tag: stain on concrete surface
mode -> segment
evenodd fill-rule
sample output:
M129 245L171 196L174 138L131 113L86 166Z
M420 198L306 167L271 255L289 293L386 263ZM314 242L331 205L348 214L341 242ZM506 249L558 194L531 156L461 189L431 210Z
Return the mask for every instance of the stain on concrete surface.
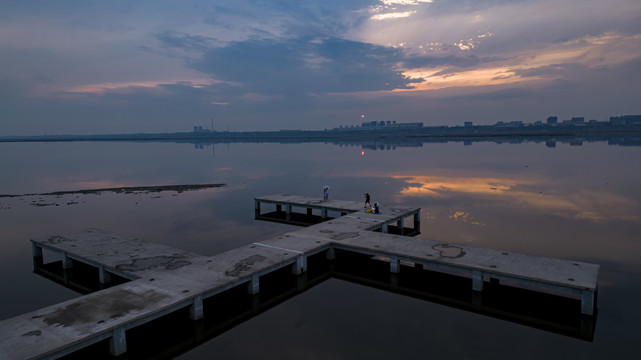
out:
M334 240L341 240L358 237L360 233L356 232L344 232L331 236L330 238Z
M225 275L234 277L238 277L242 272L249 270L254 263L264 260L267 257L260 255L253 255L240 261L235 263L232 270L225 271Z
M446 244L441 244L443 245L438 245L431 247L435 250L439 251L442 257L457 258L461 257L465 255L465 253L461 247L454 246Z
M94 324L101 323L107 320L121 317L133 311L141 310L168 297L167 296L152 289L140 293L136 293L126 289L120 289L115 291L112 291L95 296L86 298L68 305L48 314L42 316L43 321L49 325L56 326L70 326L87 323L88 324Z
M137 259L128 264L122 264L115 267L121 271L128 271L132 272L151 269L158 268L169 270L174 270L191 264L191 262L185 260L181 260L182 256L180 255L174 256L159 256Z
M47 239L47 241L51 244L59 244L63 242L70 240L66 238L61 236L52 236Z

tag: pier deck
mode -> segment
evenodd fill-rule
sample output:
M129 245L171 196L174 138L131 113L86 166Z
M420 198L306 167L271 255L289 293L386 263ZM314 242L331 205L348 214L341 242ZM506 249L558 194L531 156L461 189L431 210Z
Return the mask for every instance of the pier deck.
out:
M389 262L391 274L402 272L403 265L439 272L444 272L470 278L473 291L482 292L485 282L493 280L513 286L553 292L581 300L581 313L592 315L595 307L599 265L521 254L397 235L405 232L416 233L420 231L420 209L397 206L385 207L382 214L365 213L361 202L332 200L328 201L290 195L274 195L254 199L257 218L261 216L261 203L277 207L277 212L285 213L284 221L291 220L297 209L305 209L304 215L320 216L326 221L270 239L263 240L212 256L202 256L162 245L126 238L95 229L32 240L35 267L44 265L44 251L61 254L63 267L71 269L76 261L99 268L99 281L106 284L113 274L129 280L129 282L6 320L0 321L0 359L57 358L102 340L109 339L111 353L117 356L127 351L125 331L188 306L193 320L203 318L203 299L241 285L246 286L249 293L256 294L260 291L260 277L288 266L293 274L301 274L307 271L307 258L321 252L329 259L336 258L338 250L375 256ZM413 218L413 228L406 228L404 219ZM327 216L332 212L340 213L338 217Z

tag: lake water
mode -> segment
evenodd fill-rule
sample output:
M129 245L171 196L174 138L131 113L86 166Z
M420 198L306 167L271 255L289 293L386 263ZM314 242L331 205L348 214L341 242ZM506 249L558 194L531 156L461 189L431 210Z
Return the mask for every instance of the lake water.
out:
M220 183L224 186L201 191L86 195L0 197L0 319L6 319L80 295L33 272L30 239L89 228L97 228L206 255L210 255L293 230L293 226L254 220L253 197L285 193L322 198L322 185L330 185L330 198L363 201L365 191L384 206L400 204L422 208L419 237L600 264L598 311L592 333L584 339L562 334L540 325L525 323L473 311L442 302L407 296L334 277L204 340L166 356L190 359L221 357L228 359L330 359L448 358L459 359L562 359L572 357L587 359L627 359L638 353L641 289L641 147L609 145L605 142L565 143L535 143L457 142L397 144L338 145L330 143L234 143L230 144L154 142L55 142L47 143L0 143L0 194L30 194L126 186ZM542 309L553 314L554 308Z

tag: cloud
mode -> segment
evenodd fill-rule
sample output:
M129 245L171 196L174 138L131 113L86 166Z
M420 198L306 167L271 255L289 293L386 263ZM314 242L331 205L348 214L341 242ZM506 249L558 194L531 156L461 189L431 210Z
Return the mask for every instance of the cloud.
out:
M475 55L469 54L464 54L460 56L449 55L441 56L437 54L431 55L419 55L409 54L406 59L402 61L403 67L410 69L432 67L442 66L455 67L463 67L463 68L476 66L480 64L483 60ZM437 75L441 75L446 71L444 70Z
M448 97L444 100L458 103L465 102L503 102L518 99L526 98L531 96L535 93L531 90L520 88L508 88L500 90L487 92L479 92L471 94L456 95Z
M376 45L335 38L301 38L284 41L260 40L233 42L221 47L212 47L204 50L201 58L188 64L194 69L209 75L218 80L239 83L246 92L294 96L302 94L337 92L374 91L412 88L413 84L423 80L405 77L397 67L405 57L400 50ZM172 36L168 45L191 48L194 43L187 34L179 38Z
M166 48L179 48L183 50L202 52L216 45L217 40L213 38L200 35L191 35L183 34L173 31L166 31L155 36Z
M596 0L570 0L561 2L550 0L536 1L439 1L413 6L399 7L396 11L400 12L410 8L417 14L393 22L369 20L353 31L354 38L377 44L393 46L403 44L407 47L427 49L432 44L456 45L460 48L473 46L477 51L477 55L494 55L517 51L545 48L550 44L578 39L586 36L609 32L630 33L639 33L638 15L641 11L641 5L634 0L617 0L606 3Z
M415 11L408 11L404 12L398 12L379 14L374 15L370 18L373 20L381 20L394 19L405 18L411 16L417 12Z

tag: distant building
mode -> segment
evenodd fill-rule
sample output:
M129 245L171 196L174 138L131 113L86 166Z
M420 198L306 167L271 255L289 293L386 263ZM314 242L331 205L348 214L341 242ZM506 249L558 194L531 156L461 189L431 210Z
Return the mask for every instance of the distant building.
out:
M549 125L553 125L557 124L558 119L557 116L551 116L547 118L546 123Z
M465 121L464 124L465 127L471 127L473 126L473 122L471 121Z
M498 121L494 126L499 127L520 127L524 126L522 121L512 121L508 123L502 121Z
M641 124L641 115L624 115L622 116L610 117L610 123L613 125L624 125Z
M586 125L584 117L573 117L569 120L563 120L560 125L565 126L584 126Z
M370 121L368 122L363 122L360 128L356 127L355 129L366 130L396 130L419 129L424 127L423 122L405 123L398 123L395 121Z
M208 133L212 131L206 128L203 128L203 126L194 126L194 133Z
M422 122L415 122L411 123L400 123L396 124L397 128L400 129L419 129L424 127L422 126L424 126Z

